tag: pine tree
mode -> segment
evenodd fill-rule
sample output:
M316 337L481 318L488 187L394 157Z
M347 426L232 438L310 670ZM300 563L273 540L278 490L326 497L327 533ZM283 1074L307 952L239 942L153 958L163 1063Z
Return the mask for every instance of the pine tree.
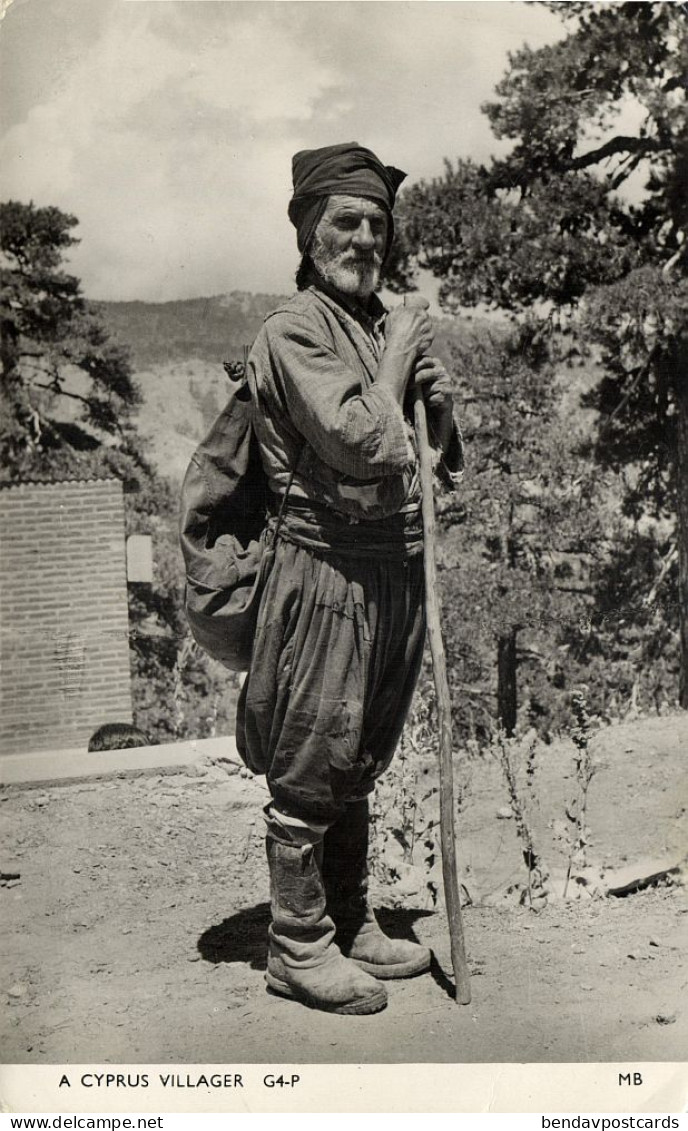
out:
M38 208L13 201L0 205L0 245L1 249L3 409L0 431L0 457L5 477L16 478L39 475L50 478L101 468L137 475L137 467L146 475L131 433L131 416L141 400L125 349L111 339L96 308L83 297L79 280L62 269L63 254L77 242L70 233L78 221L54 207Z
M441 297L447 310L486 302L518 316L528 309L549 325L566 325L599 350L605 373L587 400L600 413L595 455L602 466L628 470L627 512L672 521L676 530L681 653L680 703L688 708L688 227L688 123L685 76L688 69L688 43L684 5L668 3L572 3L550 5L567 24L567 35L556 44L535 50L525 47L513 55L495 101L485 107L496 136L514 141L510 155L485 167L469 161L446 163L444 176L412 188L403 198L403 239L396 264L397 284L408 285L415 262L430 268L442 280Z

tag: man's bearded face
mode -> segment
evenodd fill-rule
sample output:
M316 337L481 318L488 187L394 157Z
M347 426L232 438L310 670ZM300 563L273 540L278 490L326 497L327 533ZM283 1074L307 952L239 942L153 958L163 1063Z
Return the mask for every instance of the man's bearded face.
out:
M329 198L324 214L318 224L309 252L316 269L323 279L344 295L366 301L378 286L388 233L388 216L382 205L362 197L334 195Z

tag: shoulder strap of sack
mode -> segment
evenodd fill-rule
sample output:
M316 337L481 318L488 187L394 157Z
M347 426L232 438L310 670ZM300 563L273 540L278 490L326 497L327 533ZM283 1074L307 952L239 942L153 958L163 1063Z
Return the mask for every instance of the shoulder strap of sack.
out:
M276 524L271 544L274 549L276 543L286 510L289 495L305 444L305 441L298 453L294 464L291 470L286 490L282 498L278 512Z
M290 473L286 489L281 501L278 512L275 528L271 542L271 548L275 546L283 520L286 511L289 495L293 482L305 445L305 440L304 440L297 454L296 459ZM250 350L248 346L243 346L243 362L244 376L250 388L248 359ZM255 410L255 399L254 401L254 412Z

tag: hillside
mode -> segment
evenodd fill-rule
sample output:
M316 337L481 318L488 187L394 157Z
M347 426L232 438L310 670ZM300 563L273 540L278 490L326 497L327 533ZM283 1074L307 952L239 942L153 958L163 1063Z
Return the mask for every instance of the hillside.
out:
M222 364L192 357L190 360L155 364L137 370L136 376L143 393L144 401L138 413L138 431L148 444L148 453L160 472L176 484L180 484L192 453L225 402L228 383Z
M99 304L106 325L115 338L131 350L137 380L142 390L144 401L138 416L139 431L149 445L149 453L159 470L176 483L180 482L193 450L224 403L227 380L221 362L241 359L244 346L252 344L266 314L278 304L280 296L233 292L225 295L155 304L138 301Z
M241 357L243 346L250 345L257 333L265 315L278 304L281 296L245 293L237 291L218 296L160 303L148 303L140 301L99 303L107 327L116 338L131 349L136 368L194 358L216 363Z

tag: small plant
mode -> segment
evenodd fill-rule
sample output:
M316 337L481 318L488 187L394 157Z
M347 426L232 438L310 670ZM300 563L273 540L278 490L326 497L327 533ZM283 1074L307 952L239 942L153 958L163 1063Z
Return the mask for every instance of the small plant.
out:
M571 735L576 751L574 764L577 786L577 798L566 810L566 816L573 827L569 835L570 847L566 878L562 898L566 898L569 884L574 868L578 871L586 867L589 833L586 824L587 801L590 784L596 771L592 758L590 746L597 720L589 714L587 699L581 690L572 696L572 709L575 722Z
M385 898L393 905L402 903L407 907L413 903L423 909L433 908L437 903L442 884L439 812L438 734L433 690L428 686L420 689L405 727L395 759L378 784L371 809L372 827L370 862L373 876L385 889ZM455 781L456 806L460 812L470 788L465 760L461 781Z
M545 885L548 877L540 855L536 850L529 812L535 803L535 761L538 742L537 734L533 731L521 739L510 738L500 729L493 740L493 746L503 772L509 796L509 805L515 821L517 834L522 844L522 852L527 871L527 885L521 896L520 902L533 910L540 910L546 905L548 892ZM525 776L525 789L523 780Z
M195 643L188 634L184 639L181 647L178 651L173 671L173 691L172 695L173 707L173 727L175 736L179 736L183 733L185 724L185 705L187 698L184 686L184 672L189 660L195 649Z

